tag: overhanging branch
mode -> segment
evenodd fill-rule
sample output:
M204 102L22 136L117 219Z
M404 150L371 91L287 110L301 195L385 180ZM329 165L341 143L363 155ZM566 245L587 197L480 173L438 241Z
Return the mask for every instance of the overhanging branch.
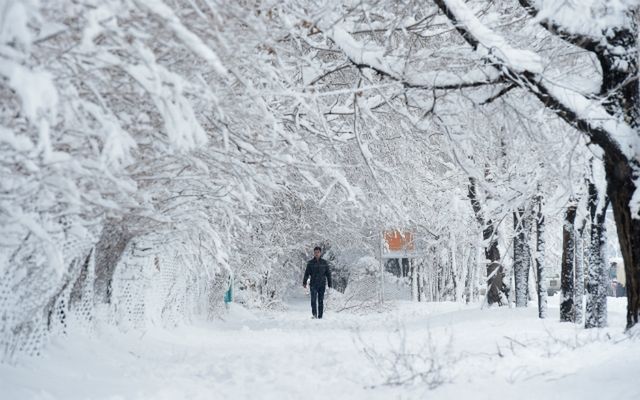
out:
M333 26L325 31L325 35L333 41L343 52L352 64L359 68L368 68L382 75L401 83L404 87L422 89L456 89L481 86L503 82L505 78L500 70L489 64L463 74L458 74L443 70L437 71L416 71L406 72L405 58L386 55L384 49L371 45L366 45L359 42L349 33L339 26Z
M635 149L621 147L620 143L613 138L614 133L620 130L630 134L634 131L623 122L618 121L599 105L576 92L566 92L564 101L558 94L552 82L544 80L540 72L527 69L526 63L522 63L515 66L503 57L512 50L508 48L487 52L484 57L491 63L501 67L506 78L514 83L527 89L533 94L547 107L553 110L564 120L571 125L589 136L593 142L601 147L612 157L620 159L630 159L634 157ZM473 14L464 3L458 0L434 0L437 5L450 20L466 41L475 49L479 49L482 44L482 39L476 35L484 34L496 44L495 33L489 31ZM590 118L582 112L587 109L591 116L595 115L599 118ZM459 20L461 16L472 27L470 28ZM575 103L577 107L570 107L569 101Z
M538 23L555 36L559 37L569 43L589 51L595 52L598 47L600 40L587 35L573 33L564 27L547 19L543 19ZM519 2L523 8L527 11L527 13L533 17L537 17L540 11L534 6L530 0L519 0Z

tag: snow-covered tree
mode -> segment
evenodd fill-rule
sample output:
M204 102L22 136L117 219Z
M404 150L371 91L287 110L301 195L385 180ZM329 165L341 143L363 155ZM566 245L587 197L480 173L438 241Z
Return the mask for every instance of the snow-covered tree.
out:
M601 84L598 91L585 96L585 87L562 87L542 69L544 58L534 52L511 47L504 38L481 23L468 6L457 0L435 0L436 3L452 22L470 45L495 65L502 69L501 76L527 89L568 123L585 133L593 143L603 149L608 190L618 229L618 235L623 254L628 285L628 303L627 328L637 324L640 311L640 221L638 217L638 201L635 196L637 185L635 177L639 168L638 161L638 127L640 123L637 49L637 4L623 1L606 4L600 1L593 1L587 6L539 1L520 1L526 11L553 35L596 56L601 72Z
M407 94L407 103L423 110L423 115L433 109L429 102L410 102L418 88L430 91L457 89L490 85L498 88L491 97L504 95L520 87L539 100L543 106L584 134L592 144L603 148L609 195L614 213L627 273L629 309L627 328L637 323L640 310L640 270L638 202L634 196L638 163L638 89L636 5L632 2L618 1L611 4L595 0L586 5L540 1L519 1L523 8L517 9L501 2L476 1L465 3L459 0L435 0L433 5L410 2L401 8L362 3L345 5L345 10L326 10L314 20L315 34L320 31L336 45L353 65L363 71L370 70L389 80L398 82ZM428 44L428 38L437 36L441 39L452 40L442 14L472 51L463 52L458 46L455 59L464 63L458 70L446 68L440 53ZM580 49L578 59L596 61L573 68L571 59L552 56L556 48L565 53L568 48Z
M193 268L209 279L237 267L232 256L235 244L261 223L270 223L277 217L267 214L279 194L287 191L285 181L304 187L304 182L292 180L293 175L312 183L313 190L298 190L317 199L319 191L329 195L339 187L351 190L339 166L327 164L285 114L294 109L297 94L291 90L294 65L279 63L285 48L277 46L290 29L288 22L270 11L270 4L258 5L212 1L128 1L40 2L4 1L0 10L1 94L1 188L6 195L0 204L2 293L9 293L0 304L3 347L9 354L16 348L15 338L33 335L65 317L74 288L96 274L85 296L94 296L95 304L112 303L119 270L133 253L140 254L139 243L145 242L146 259L164 260L163 255L181 252L186 277ZM165 266L158 262L152 270L165 271Z
M574 299L575 283L574 270L576 245L575 247L576 235L575 222L577 205L577 201L573 200L567 206L563 228L563 249L561 273L561 291L560 314L560 320L572 322L575 321L575 306Z
M603 171L602 165L595 161L592 165L592 175L589 180L588 187L588 205L590 221L590 232L588 246L588 258L587 262L589 270L587 289L585 324L586 328L599 327L607 326L607 294L609 279L609 268L605 251L606 247L606 234L605 219L609 201L605 193Z

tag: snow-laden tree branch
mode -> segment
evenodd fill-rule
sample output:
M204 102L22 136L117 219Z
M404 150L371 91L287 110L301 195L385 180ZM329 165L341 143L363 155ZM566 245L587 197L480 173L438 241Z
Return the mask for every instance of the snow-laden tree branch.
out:
M590 136L593 142L616 153L621 153L628 159L633 159L640 155L640 147L634 130L626 123L609 114L599 102L589 99L580 93L545 78L542 72L542 64L540 56L530 51L515 49L509 45L505 39L482 24L465 3L459 0L435 0L436 3L449 18L468 43L494 64L501 67L508 79L528 89L548 107L554 109L567 122Z
M385 55L385 49L370 43L364 44L355 39L347 30L336 24L325 31L325 35L333 41L344 53L355 66L370 68L381 74L402 83L405 87L412 88L437 89L457 89L467 87L475 87L504 81L504 77L499 70L492 66L483 66L463 74L458 74L444 70L436 71L419 71L410 66L407 66L406 57Z
M594 36L590 33L585 33L575 32L553 19L553 11L549 10L542 16L536 2L528 0L519 0L519 2L528 13L533 17L538 19L541 26L542 26L550 32L555 35L574 45L590 51L595 51L597 47L601 44L601 38ZM572 5L566 2L562 2L555 5L560 9L572 7L574 12L579 9L588 10L588 8L578 4ZM572 23L576 23L574 15ZM589 25L583 23L583 27Z
M564 120L591 136L592 141L611 153L619 153L628 160L637 160L640 155L640 146L636 130L626 122L610 112L598 101L590 99L574 90L545 78L541 71L540 57L535 53L514 49L500 36L482 24L465 3L459 0L434 0L472 47L481 52L492 62L506 70L506 77L527 88L547 106L557 111Z

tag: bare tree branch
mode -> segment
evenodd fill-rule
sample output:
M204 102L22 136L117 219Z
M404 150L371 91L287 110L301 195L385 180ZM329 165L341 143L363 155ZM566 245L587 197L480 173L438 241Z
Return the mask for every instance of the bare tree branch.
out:
M490 103L501 97L509 92L515 88L520 87L517 85L512 83L502 89L496 94L479 103L481 105L485 105Z

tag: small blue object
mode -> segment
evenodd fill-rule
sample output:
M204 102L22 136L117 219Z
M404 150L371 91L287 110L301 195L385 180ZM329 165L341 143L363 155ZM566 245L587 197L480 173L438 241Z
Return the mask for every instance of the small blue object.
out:
M229 285L227 290L225 293L224 298L224 302L227 304L233 301L233 279L231 276L229 279Z

